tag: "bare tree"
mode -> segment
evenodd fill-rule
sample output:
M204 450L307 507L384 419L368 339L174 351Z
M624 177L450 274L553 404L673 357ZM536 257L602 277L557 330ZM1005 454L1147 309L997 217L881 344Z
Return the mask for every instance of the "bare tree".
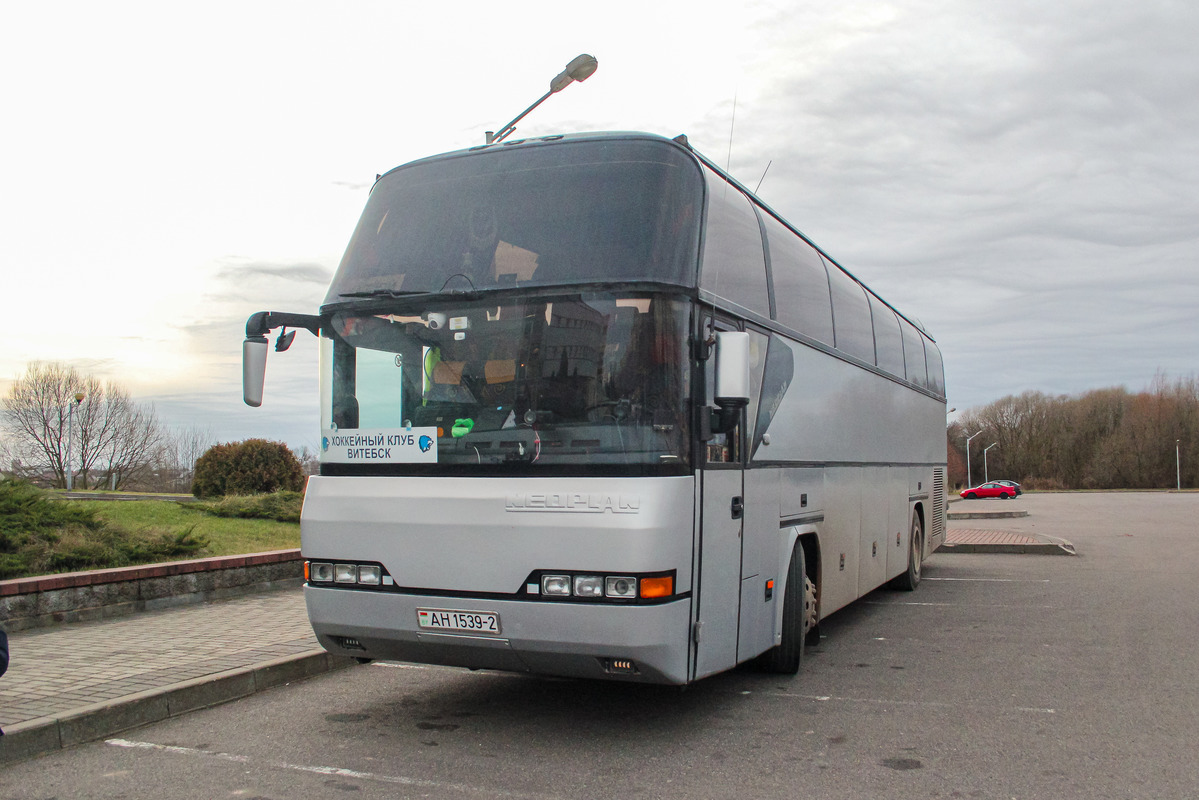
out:
M193 426L169 431L163 438L154 458L154 466L159 476L153 488L157 490L169 490L189 493L194 475L195 462L217 441L212 429Z
M151 406L134 403L124 390L109 384L106 399L98 418L101 422L94 449L95 459L87 465L98 473L95 486L105 485L114 490L122 488L126 482L139 476L151 467L156 453L164 437L164 432ZM84 479L86 484L88 472L84 471Z
M320 464L318 455L310 448L306 445L302 445L299 450L295 452L297 458L300 462L302 470L306 476L315 475L319 473Z
M104 383L94 376L82 375L71 365L35 362L12 385L0 411L0 420L8 436L9 459L20 462L23 474L33 478L49 472L56 485L66 486L67 469L79 475L81 488L88 488L93 472L100 470L100 478L115 486L147 464L163 433L152 407L133 402L125 390L112 382Z

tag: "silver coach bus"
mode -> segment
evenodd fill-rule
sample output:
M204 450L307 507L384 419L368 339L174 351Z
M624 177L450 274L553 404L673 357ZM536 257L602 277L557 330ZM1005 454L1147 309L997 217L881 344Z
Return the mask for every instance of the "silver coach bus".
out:
M304 327L320 337L321 468L308 484L301 523L308 613L320 642L330 653L556 675L683 685L753 659L769 670L794 674L820 620L885 583L915 589L923 559L944 537L945 407L942 359L933 340L680 138L622 133L553 136L477 147L409 163L379 177L318 315L260 312L249 319L243 357L247 404L260 405L269 332Z

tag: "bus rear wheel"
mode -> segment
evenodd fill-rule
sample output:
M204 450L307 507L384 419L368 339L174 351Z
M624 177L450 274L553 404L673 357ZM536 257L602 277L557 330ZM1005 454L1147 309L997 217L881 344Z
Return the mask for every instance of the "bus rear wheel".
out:
M921 573L923 550L923 529L919 514L913 511L909 544L909 559L906 571L895 578L890 585L894 588L906 591L913 591L919 584L921 577Z
M760 663L766 671L781 674L796 674L801 665L806 635L815 613L815 587L807 578L802 544L798 540L794 546L788 570L784 596L781 643L763 654Z

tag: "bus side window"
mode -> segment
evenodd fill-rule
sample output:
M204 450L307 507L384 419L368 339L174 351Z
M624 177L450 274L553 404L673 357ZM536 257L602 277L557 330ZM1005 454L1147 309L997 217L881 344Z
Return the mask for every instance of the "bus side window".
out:
M763 240L757 216L749 199L739 190L705 168L709 195L706 230L701 267L700 285L714 294L766 317L770 315Z
M906 367L906 376L908 381L918 386L927 387L928 381L923 338L919 332L905 319L901 324Z
M835 348L856 357L869 364L876 364L874 335L869 303L864 288L835 266L829 265L829 275L832 298Z
M870 293L869 298L874 328L876 350L879 367L891 374L902 378L904 374L904 353L900 327L898 319L893 311Z
M819 253L808 243L769 214L763 214L763 220L770 245L773 284L777 319L785 325L826 344L833 345L833 329L830 293L826 267Z
M944 395L945 391L943 363L938 346L933 342L925 340L925 348L929 386L933 391L940 395Z

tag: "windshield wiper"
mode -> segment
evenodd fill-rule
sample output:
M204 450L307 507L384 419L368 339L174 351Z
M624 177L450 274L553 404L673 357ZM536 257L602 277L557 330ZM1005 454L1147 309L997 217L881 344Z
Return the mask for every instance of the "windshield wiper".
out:
M339 297L350 298L374 298L378 297L393 298L430 294L426 291L398 291L386 289L376 289L374 290L339 293Z

